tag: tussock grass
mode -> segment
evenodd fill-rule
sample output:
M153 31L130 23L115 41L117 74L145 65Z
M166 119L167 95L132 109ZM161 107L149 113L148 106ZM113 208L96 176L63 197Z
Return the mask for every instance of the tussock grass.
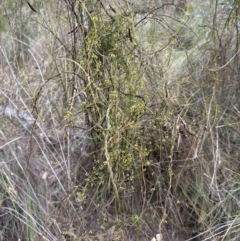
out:
M160 6L148 3L136 3L108 1L85 1L43 1L22 5L14 1L2 5L0 12L5 13L0 18L1 23L0 102L1 123L0 142L1 167L0 174L0 240L221 240L237 240L239 231L239 173L239 115L240 111L238 71L238 11L235 1L224 1L221 6L216 0L209 3L180 1L174 4L164 3Z

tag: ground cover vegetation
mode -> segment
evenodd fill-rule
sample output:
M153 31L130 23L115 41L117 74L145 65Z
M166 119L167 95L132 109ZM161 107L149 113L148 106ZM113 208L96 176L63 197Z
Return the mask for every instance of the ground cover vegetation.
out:
M0 240L37 240L149 240L157 241L212 240L239 240L240 141L239 20L239 0L180 1L74 0L38 0L32 1L4 0L0 7L0 157Z

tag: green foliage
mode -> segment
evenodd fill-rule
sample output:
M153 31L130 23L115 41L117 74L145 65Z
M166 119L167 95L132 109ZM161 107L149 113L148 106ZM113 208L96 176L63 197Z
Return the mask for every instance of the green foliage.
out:
M131 19L121 16L115 16L111 18L95 20L95 16L91 16L92 25L88 33L86 47L86 54L87 58L85 62L84 73L90 73L85 78L89 79L84 88L88 99L82 103L82 108L92 116L88 123L93 127L92 132L93 148L99 149L99 154L94 160L94 164L93 175L88 182L90 186L97 182L102 186L107 184L109 194L112 186L116 188L115 195L119 196L119 192L125 189L126 182L134 190L135 182L139 177L139 172L144 165L145 160L149 153L147 150L145 141L141 139L143 135L141 125L141 116L146 109L146 105L143 94L143 76L144 66L139 63L135 60L134 52L135 46L129 38ZM112 184L107 183L110 177ZM106 200L104 194L102 201ZM123 199L121 205L125 206ZM87 69L90 63L90 69Z

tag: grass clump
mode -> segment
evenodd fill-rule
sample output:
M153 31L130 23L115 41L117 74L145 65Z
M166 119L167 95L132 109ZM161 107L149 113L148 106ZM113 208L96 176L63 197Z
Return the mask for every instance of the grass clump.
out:
M0 129L0 153L1 157L0 186L1 193L0 200L0 240L210 240L233 240L238 238L239 224L238 202L239 116L238 46L237 3L231 1L206 3L181 1L177 4L164 2L161 6L148 2L136 3L108 1L63 1L57 3L53 1L22 5L13 1L3 5L0 11L7 13L0 18L2 33L1 60L0 109L1 118ZM22 18L10 18L15 12Z

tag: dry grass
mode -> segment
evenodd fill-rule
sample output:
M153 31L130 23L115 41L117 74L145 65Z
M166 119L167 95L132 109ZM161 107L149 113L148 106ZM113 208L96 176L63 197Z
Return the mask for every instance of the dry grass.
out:
M1 158L0 181L0 240L154 240L161 241L180 240L237 240L239 235L239 161L240 129L239 122L240 110L238 19L237 3L230 1L204 3L179 1L174 4L166 2L159 6L153 2L133 4L128 2L106 1L37 1L23 5L16 0L2 3L0 22L1 35L0 88L0 154Z

